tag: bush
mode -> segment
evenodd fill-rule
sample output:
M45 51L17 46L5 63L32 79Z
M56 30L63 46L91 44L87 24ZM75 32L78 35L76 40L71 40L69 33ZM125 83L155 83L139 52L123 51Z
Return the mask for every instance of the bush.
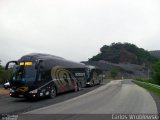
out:
M118 74L118 69L117 68L113 68L111 72L111 77L115 79Z
M6 82L10 79L12 73L11 70L5 70L0 64L0 84L4 84Z
M156 62L153 66L153 71L154 69L153 74L153 79L160 81L160 61Z

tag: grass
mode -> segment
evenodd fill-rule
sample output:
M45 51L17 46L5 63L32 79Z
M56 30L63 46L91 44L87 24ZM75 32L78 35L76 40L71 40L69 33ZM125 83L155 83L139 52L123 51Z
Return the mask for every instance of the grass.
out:
M142 83L134 81L133 82L140 86L144 88L157 94L160 94L160 89L158 89L152 86Z
M160 85L160 80L148 79L135 79L138 81L149 83L156 84L156 85Z

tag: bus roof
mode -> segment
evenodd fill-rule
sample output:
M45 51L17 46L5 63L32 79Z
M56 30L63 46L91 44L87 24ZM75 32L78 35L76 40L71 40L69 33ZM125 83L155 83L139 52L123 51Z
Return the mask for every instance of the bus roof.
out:
M46 65L47 68L51 66L60 66L70 68L84 68L86 67L85 64L71 61L65 59L61 57L56 56L48 54L37 53L33 53L31 54L25 55L21 57L22 58L18 60L21 61L32 61L36 62L37 60L41 60L46 61L47 64Z

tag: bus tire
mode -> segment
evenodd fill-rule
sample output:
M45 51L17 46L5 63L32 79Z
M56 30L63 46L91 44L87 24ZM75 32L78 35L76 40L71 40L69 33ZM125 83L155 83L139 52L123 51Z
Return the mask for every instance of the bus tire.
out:
M90 86L93 87L94 85L94 80L92 80Z
M102 84L101 83L101 80L99 80L98 85Z
M81 89L81 83L78 84L77 82L77 86L75 88L75 92L82 90Z
M52 88L51 86L50 93L49 97L51 98L55 98L57 93L56 88L53 86Z

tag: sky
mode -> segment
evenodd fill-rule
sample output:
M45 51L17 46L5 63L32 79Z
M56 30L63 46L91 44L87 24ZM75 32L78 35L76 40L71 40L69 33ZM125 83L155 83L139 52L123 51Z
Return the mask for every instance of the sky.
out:
M100 48L104 45L109 45L114 42L128 42L137 45L137 46L146 50L160 50L160 0L0 0L0 60L2 60L2 64L6 64L7 61L19 59L22 56L31 53L46 53L62 57L70 60L79 62L87 60L100 52Z

